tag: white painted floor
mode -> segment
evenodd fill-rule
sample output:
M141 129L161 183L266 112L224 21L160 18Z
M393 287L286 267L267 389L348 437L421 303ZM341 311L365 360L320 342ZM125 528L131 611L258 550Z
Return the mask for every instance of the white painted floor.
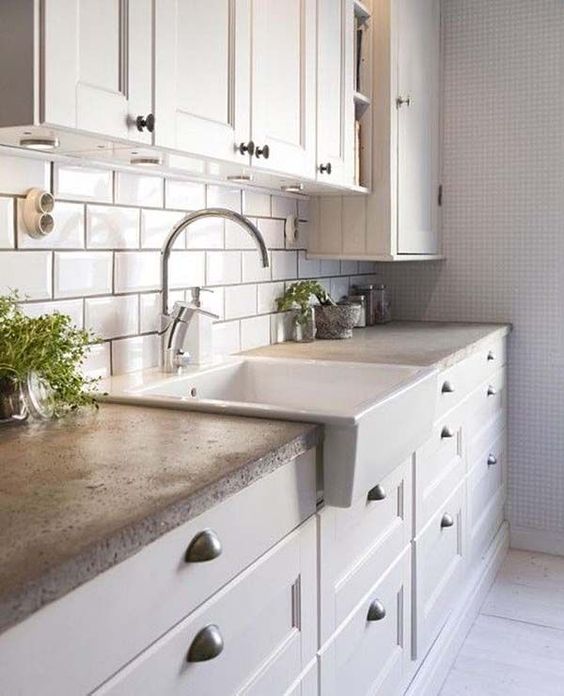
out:
M564 558L532 552L510 551L482 608L461 649L439 696L564 696Z

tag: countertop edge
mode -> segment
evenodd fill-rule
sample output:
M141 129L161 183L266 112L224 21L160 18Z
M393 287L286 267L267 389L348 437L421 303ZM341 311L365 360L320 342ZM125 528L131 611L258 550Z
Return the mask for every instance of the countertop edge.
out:
M512 324L506 324L502 325L492 325L492 329L490 333L479 339L435 362L433 366L439 369L445 369L452 366L465 359L478 350L482 348L484 344L492 340L492 338L503 338L510 334L512 330Z
M0 594L0 634L23 621L38 611L140 551L168 532L189 521L282 466L292 459L321 443L323 426L312 424L304 433L277 447L260 458L253 460L186 497L120 529L115 533L87 546L77 554L19 587L17 591Z

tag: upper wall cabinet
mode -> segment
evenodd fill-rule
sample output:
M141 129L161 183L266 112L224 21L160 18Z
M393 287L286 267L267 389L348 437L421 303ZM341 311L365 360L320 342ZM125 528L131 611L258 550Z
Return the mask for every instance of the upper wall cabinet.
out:
M439 156L440 0L373 0L372 6L355 1L356 12L370 28L372 36L371 121L370 128L371 142L370 151L360 150L361 157L370 157L372 192L369 196L325 196L317 199L314 211L316 218L309 250L313 256L345 258L362 258L385 261L402 260L428 260L440 257L439 223Z
M326 180L335 184L352 185L354 180L353 64L354 13L351 0L319 0L317 20L318 34L317 73L317 178L321 181Z
M252 137L256 147L252 166L300 176L315 177L315 127L316 12L316 0L254 0L252 12Z
M43 20L42 63L44 72L40 120L45 123L151 144L151 119L146 121L152 107L152 0L136 0L133 6L121 0L70 0L43 0Z
M250 107L251 0L160 0L156 3L155 30L155 111L158 126L155 135L155 144L197 155L249 164L252 151Z

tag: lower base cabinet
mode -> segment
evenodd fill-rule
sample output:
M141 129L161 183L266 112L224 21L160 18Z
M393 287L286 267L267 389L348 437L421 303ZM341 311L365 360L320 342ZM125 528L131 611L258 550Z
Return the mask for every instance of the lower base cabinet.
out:
M330 641L320 652L320 692L323 696L364 695L393 696L398 694L410 656L410 602L411 582L410 551L408 547L377 583L376 583L344 622Z

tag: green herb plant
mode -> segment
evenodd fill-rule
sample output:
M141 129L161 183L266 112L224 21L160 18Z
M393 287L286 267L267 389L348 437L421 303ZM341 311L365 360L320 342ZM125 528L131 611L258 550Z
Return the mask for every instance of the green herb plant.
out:
M91 332L75 328L69 316L57 313L31 317L25 315L19 305L21 298L15 291L7 295L0 295L0 392L10 393L32 373L36 374L51 391L53 415L59 416L85 405L96 405L94 387L97 380L84 377L79 369L90 349L90 345L97 340Z
M329 305L334 303L322 285L316 281L311 280L294 282L287 288L284 294L277 299L277 306L279 311L283 311L296 310L296 323L303 325L307 323L309 316L310 303L312 296L316 297L321 305Z

